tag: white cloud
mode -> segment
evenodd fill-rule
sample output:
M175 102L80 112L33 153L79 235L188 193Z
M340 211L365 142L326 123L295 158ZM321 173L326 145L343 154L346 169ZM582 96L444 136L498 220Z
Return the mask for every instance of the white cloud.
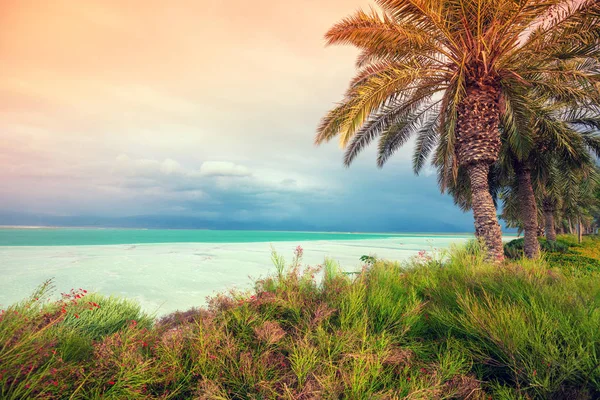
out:
M189 168L185 167L177 161L169 158L160 161L152 159L134 159L125 154L121 154L116 158L113 173L118 176L128 178L134 178L136 183L145 186L150 182L162 183L166 187L172 187L178 184L182 184L198 186L201 182L225 180L228 184L235 186L238 178L251 178L252 175L248 167L230 162L220 161L209 161L202 163L199 169Z
M247 167L229 162L213 161L207 161L202 164L200 170L200 174L203 176L239 176L237 177L249 176L251 175L250 171Z
M181 191L172 191L167 188L155 186L155 187L146 188L140 191L141 196L147 196L151 197L155 199L165 200L180 201L197 201L205 199L208 196L203 191L196 189Z
M168 158L162 161L163 162L151 159L133 159L125 154L121 154L116 159L116 163L113 172L119 174L126 176L153 177L157 177L161 175L190 175L191 171L186 170L179 162Z
M167 159L162 162L161 167L161 172L167 175L178 174L185 174L186 172L184 168L178 162L171 159Z

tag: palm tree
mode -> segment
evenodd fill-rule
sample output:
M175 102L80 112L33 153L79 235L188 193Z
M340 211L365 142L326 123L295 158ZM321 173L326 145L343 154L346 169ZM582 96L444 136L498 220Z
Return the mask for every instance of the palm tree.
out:
M600 121L596 115L581 107L568 112L560 105L557 110L538 108L531 127L534 145L527 154L520 157L509 149L505 154L504 161L512 165L515 183L506 187L510 190L516 187L520 218L525 234L525 255L532 259L539 255L538 232L538 209L534 189L541 193L537 196L542 198L542 207L545 218L545 230L548 241L556 241L553 217L558 199L566 195L562 187L552 181L558 171L562 178L578 181L574 177L590 174L594 167L593 155L600 156L600 139L598 132Z
M552 168L551 174L552 178L548 183L548 187L537 187L537 219L544 228L546 239L550 242L556 241L556 226L560 227L563 232L575 233L575 227L580 226L579 232L583 231L582 227L589 231L594 225L600 209L600 200L597 196L600 182L600 173L595 165L591 164L573 169L568 165L563 164ZM503 208L501 218L506 221L508 227L519 228L520 233L524 228L518 189L513 186L507 186L501 193ZM546 190L542 196L542 188ZM527 252L525 247L526 256L530 256ZM536 187L539 182L533 183ZM561 161L557 157L556 161ZM538 232L538 236L543 235Z
M546 141L536 156L536 172L534 176L534 185L541 201L545 224L544 226L546 239L551 242L556 241L556 227L555 216L558 210L562 207L572 208L575 213L579 206L577 200L583 192L579 193L572 189L577 188L582 190L590 182L595 182L596 170L593 156L600 157L600 140L597 135L600 128L600 118L596 109L591 115L587 108L563 112L565 132L575 133L581 137L580 147L572 150L570 154L557 154L556 145L551 142Z
M550 179L546 184L547 194L542 201L551 202L553 206L551 210L543 210L546 222L546 237L548 241L556 241L556 225L568 226L570 234L577 232L581 241L582 226L591 225L598 212L600 203L596 195L600 180L598 168L594 163L572 170L561 165L554 169Z
M595 196L599 178L598 174L598 170L595 168L585 175L576 176L566 187L565 195L562 200L565 204L564 211L561 216L569 221L573 221L576 226L579 242L581 242L585 226L591 225L594 216L597 212L599 207L598 200Z
M527 230L527 222L530 226L542 224L546 238L550 243L556 241L556 220L572 221L577 220L588 220L587 216L596 209L596 205L593 190L596 186L598 174L595 169L595 164L589 159L581 164L574 164L555 154L548 156L543 165L544 171L541 177L535 172L539 169L534 167L533 178L530 182L535 194L533 207L535 214L524 214L522 195L522 184L517 177L513 174L509 183L500 191L503 207L501 218L505 220L508 227L516 227L525 232L525 255L531 259L537 256L532 250L531 240L539 236L539 230ZM528 218L534 219L533 224Z
M501 233L493 200L489 193L488 176L490 165L497 161L501 143L498 127L502 116L511 121L509 105L513 95L528 90L551 99L567 95L588 101L590 94L597 100L597 91L594 85L600 33L600 5L591 0L567 7L569 0L376 0L383 13L360 11L334 26L326 35L329 44L352 44L362 51L358 60L359 73L352 82L342 102L328 113L319 126L316 138L317 145L339 135L341 147L346 148L345 165L350 165L358 153L374 139L380 136L378 162L380 167L412 136L416 134L415 171L421 168L434 148L444 148L443 176L456 177L459 166L464 169L470 181L476 235L485 241L490 259L501 261L503 257ZM448 182L442 182L443 190Z
M503 122L501 129L502 145L499 160L493 167L489 185L494 198L498 197L502 199L503 207L502 218L507 221L509 227L517 227L524 232L525 243L524 248L527 257L534 258L539 257L538 224L541 215L545 215L549 226L546 231L551 241L555 239L553 218L559 199L565 196L562 183L568 178L582 174L589 175L594 167L593 155L600 156L600 119L593 111L580 107L575 110L570 110L563 104L558 103L547 105L528 97L522 97L519 104L513 105L513 115L517 115L521 121L516 132L508 130ZM462 210L471 208L469 183L464 174L459 172L459 178L453 182L449 190ZM537 199L543 200L543 207L538 208ZM539 213L543 208L544 214Z

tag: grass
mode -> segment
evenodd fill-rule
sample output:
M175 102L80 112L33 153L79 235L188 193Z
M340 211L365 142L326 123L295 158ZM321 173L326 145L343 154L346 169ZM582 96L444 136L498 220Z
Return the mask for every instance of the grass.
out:
M175 313L157 320L145 315L134 302L75 290L56 301L46 299L52 285L48 281L33 296L8 308L0 315L0 399L42 398L47 399L446 399L588 399L600 398L600 283L598 270L583 267L571 260L566 268L559 257L587 258L596 261L600 250L600 239L589 236L581 246L564 238L569 247L566 253L549 253L540 261L513 260L501 268L486 264L477 245L455 248L443 255L422 254L405 264L370 259L359 274L343 274L335 263L328 259L320 269L302 266L302 248L298 248L290 265L274 253L275 275L257 282L250 293L228 293L211 298L207 307Z
M594 235L584 236L582 243L578 243L577 237L570 235L560 235L555 243L549 242L542 238L539 239L541 247L544 252L544 257L548 264L561 270L568 275L579 275L584 276L593 273L600 272L600 236ZM505 256L511 259L518 259L523 257L523 247L524 243L523 239L517 239L505 244Z

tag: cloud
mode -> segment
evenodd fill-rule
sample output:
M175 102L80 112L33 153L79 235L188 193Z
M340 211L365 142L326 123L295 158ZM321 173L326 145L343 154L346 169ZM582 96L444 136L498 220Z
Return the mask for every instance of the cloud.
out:
M280 182L282 186L292 187L297 185L297 181L295 179L291 179L287 178L289 179L284 179Z
M334 190L325 190L326 184L307 175L295 171L275 170L267 168L254 168L228 161L202 161L199 168L185 166L177 160L169 159L159 160L144 158L134 158L123 153L114 160L112 187L121 192L121 195L132 200L139 199L142 204L153 204L156 210L175 210L179 212L212 212L230 218L247 221L253 219L275 219L279 220L300 216L307 205L331 201Z
M229 176L242 177L251 175L250 171L247 167L229 162L215 161L207 161L202 164L200 168L200 175L205 176Z
M156 178L160 176L181 175L188 175L189 171L182 167L181 164L174 160L170 159L166 159L161 162L153 159L131 159L127 154L122 154L117 157L113 172L120 175L129 176Z

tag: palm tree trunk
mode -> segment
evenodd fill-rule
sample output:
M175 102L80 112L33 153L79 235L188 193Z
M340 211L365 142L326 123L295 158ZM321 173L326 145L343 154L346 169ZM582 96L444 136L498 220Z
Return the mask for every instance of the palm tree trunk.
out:
M569 233L572 235L576 234L575 233L573 226L573 224L570 218L568 219L569 227Z
M499 104L500 96L500 86L498 80L492 77L487 77L481 80L469 79L466 85L466 93L457 107L455 155L459 165L465 169L469 176L471 186L472 206L475 223L476 236L485 242L488 260L500 263L504 258L502 235L494 203L489 190L488 178L490 165L497 161L501 145L499 128L500 108Z
M552 201L547 199L543 199L543 208L545 220L545 227L546 239L550 242L556 242L556 236L554 216L554 209Z
M498 220L493 200L489 191L488 175L490 166L486 163L478 163L467 166L467 171L470 179L472 198L472 206L475 223L475 236L483 240L486 246L489 260L500 262L504 259L504 254L501 229Z
M531 174L529 166L523 163L518 162L514 164L518 182L519 210L520 216L524 226L524 250L526 257L531 259L538 258L540 254L540 246L537 237L538 232L537 207L534 193L531 181Z

